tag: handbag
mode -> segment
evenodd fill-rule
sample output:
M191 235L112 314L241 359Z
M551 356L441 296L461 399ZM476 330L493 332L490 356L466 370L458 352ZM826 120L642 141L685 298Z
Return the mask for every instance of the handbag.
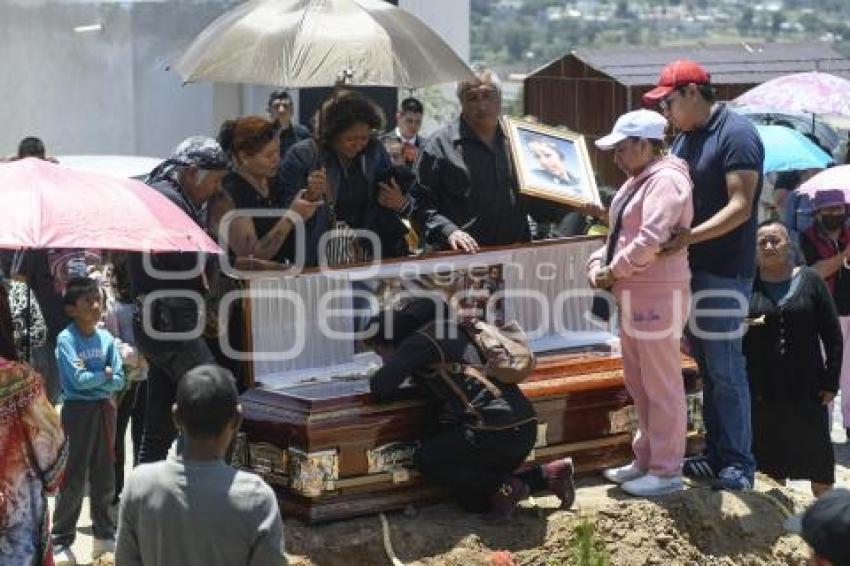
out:
M609 234L606 244L606 256L604 266L608 266L612 262L617 242L622 225L622 218L625 210L630 201L635 195L640 188L636 188L626 196L618 213L612 230ZM610 321L612 314L608 297L610 294L606 289L604 292L598 291L594 294L591 307L591 311L592 315L606 322Z

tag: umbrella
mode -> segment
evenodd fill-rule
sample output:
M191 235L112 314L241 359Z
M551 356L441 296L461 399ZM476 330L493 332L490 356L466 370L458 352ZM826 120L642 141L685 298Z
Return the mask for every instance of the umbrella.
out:
M833 163L833 158L814 143L794 129L783 126L771 125L755 125L763 143L765 152L764 167L764 173L810 169L822 169Z
M734 111L745 116L756 124L775 125L786 125L793 128L802 133L808 133L817 138L819 145L834 155L841 145L843 139L834 128L825 122L823 115L818 119L814 119L814 115L800 112L785 111L769 107L741 106L730 106Z
M817 174L805 182L795 191L812 199L818 192L826 190L838 190L844 193L845 197L845 202L850 202L850 165L842 165L827 169Z
M295 87L331 86L342 82L364 86L391 86L418 88L472 77L472 71L439 36L413 15L382 0L253 0L240 5L217 19L198 36L174 67L187 83L201 80Z
M735 103L743 105L770 107L783 111L802 112L813 114L833 114L850 116L850 81L826 73L816 72L808 72L781 76L757 86L736 98Z
M222 253L217 244L182 210L164 196L139 181L81 171L33 158L0 165L0 209L9 211L0 227L0 249L82 248L154 252L176 251Z

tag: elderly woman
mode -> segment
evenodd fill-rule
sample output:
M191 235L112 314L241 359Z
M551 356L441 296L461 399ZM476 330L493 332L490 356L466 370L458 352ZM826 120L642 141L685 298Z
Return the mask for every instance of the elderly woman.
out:
M321 200L324 204L306 224L305 265L316 265L324 254L330 264L342 264L374 258L404 256L409 252L405 237L408 232L401 219L402 215L409 215L413 204L400 187L398 172L393 172L388 154L375 135L383 121L380 111L373 102L355 92L342 92L325 101L319 113L316 139L303 140L292 147L282 162L278 175L278 181L284 203L289 203L306 187L308 200ZM355 237L352 230L370 230L380 242L380 255L362 239ZM319 253L319 246L323 235L330 230L334 231L327 240L329 250Z
M753 450L759 470L780 481L788 478L811 480L814 495L819 496L834 484L834 454L830 436L827 405L835 397L842 358L842 337L836 309L826 284L816 270L795 266L792 260L788 230L779 221L766 221L757 230L757 257L758 271L749 308L748 329L743 341L751 392L753 437Z
M686 250L660 256L660 247L677 227L690 225L693 216L692 187L686 162L661 152L667 121L659 114L646 109L623 114L617 121L612 133L595 142L601 149L614 151L615 162L629 176L612 201L609 214L611 230L606 246L594 253L588 261L589 280L594 288L612 290L619 306L620 334L626 388L634 402L638 418L638 429L633 442L635 460L624 467L605 470L607 480L620 484L624 491L634 496L653 496L681 490L683 486L681 472L685 449L687 420L679 343L688 312L690 275Z
M218 140L224 150L231 157L232 171L222 180L222 187L232 201L235 210L270 210L281 213L286 207L279 192L275 190L274 183L280 161L280 140L274 123L260 116L248 116L233 120L225 121L221 127ZM228 241L231 253L237 257L250 257L284 263L291 259L284 244L293 230L293 220L310 218L319 204L303 199L303 193L298 193L292 201L289 209L296 216L238 216L229 224Z

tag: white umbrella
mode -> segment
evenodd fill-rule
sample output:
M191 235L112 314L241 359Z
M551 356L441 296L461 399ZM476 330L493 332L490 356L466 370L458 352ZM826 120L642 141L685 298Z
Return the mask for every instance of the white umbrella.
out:
M219 17L198 36L174 67L186 82L205 81L271 85L297 88L329 86L342 82L363 86L391 86L416 88L473 77L471 70L437 34L413 15L382 0L252 0Z

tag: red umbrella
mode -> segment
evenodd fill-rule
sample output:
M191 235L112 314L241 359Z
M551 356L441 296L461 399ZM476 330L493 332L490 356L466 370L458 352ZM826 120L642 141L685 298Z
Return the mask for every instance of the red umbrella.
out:
M187 215L176 205L155 190L138 181L75 170L42 160L30 158L0 165L0 210L5 210L4 219L0 226L0 248L78 248L154 252L168 252L172 251L222 253L218 245Z

